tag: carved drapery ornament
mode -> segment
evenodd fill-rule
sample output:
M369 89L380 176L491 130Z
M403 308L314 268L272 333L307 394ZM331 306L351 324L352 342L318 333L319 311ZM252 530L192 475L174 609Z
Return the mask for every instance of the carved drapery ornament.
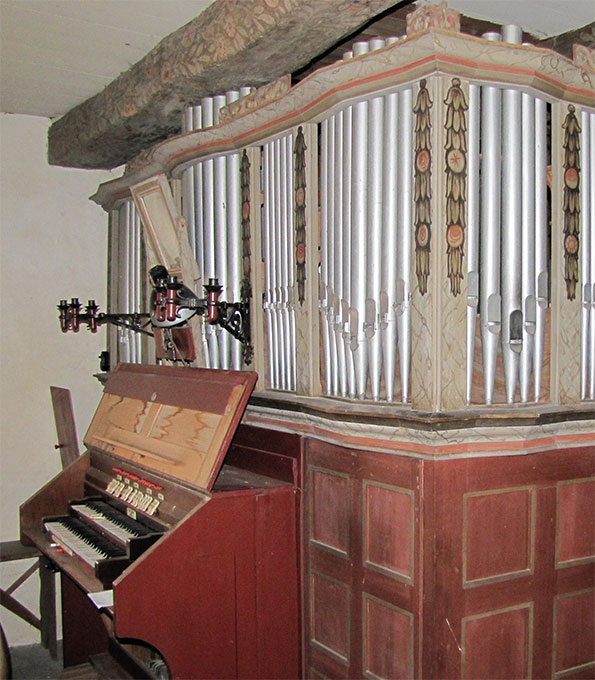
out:
M431 227L431 123L430 110L433 104L426 86L426 79L420 81L420 88L413 110L415 114L415 164L414 185L416 273L418 281L419 291L423 296L427 291L427 281L430 271Z
M565 268L564 275L567 291L567 299L575 300L578 278L579 242L580 207L580 134L581 130L573 105L568 105L568 111L562 127L564 131L563 150L564 154L563 159L564 174L563 179L564 249Z
M453 78L445 100L446 107L445 124L446 135L445 150L446 202L447 274L449 278L451 292L455 297L460 294L463 276L464 243L465 239L467 190L466 181L467 125L465 114L468 106L458 78Z
M240 166L241 220L242 265L241 296L242 301L247 301L252 298L251 279L251 257L250 234L250 215L251 207L250 184L250 163L245 149L242 154Z
M301 125L297 132L294 148L294 176L295 198L295 254L297 273L296 277L298 290L298 300L302 306L305 301L306 257L306 167L305 152L307 148Z

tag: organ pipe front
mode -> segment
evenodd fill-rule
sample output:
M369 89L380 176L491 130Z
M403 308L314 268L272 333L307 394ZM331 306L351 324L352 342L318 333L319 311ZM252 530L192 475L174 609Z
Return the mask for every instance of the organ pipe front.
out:
M585 47L574 62L543 48L521 43L522 33L516 25L476 38L443 28L437 24L401 37L355 43L339 62L318 70L292 88L287 77L255 91L248 87L202 99L184 113L184 134L157 145L146 159L133 162L124 177L101 186L95 199L115 215L120 229L133 229L135 210L127 192L137 181L162 172L168 176L203 281L217 276L224 288L222 299L239 299L243 289L250 292L256 367L260 375L257 393L285 400L329 399L349 409L358 404L396 411L454 412L523 406L576 405L593 400L595 393L595 170L592 53ZM239 343L221 330L202 325L205 366L244 369ZM140 270L132 255L118 260L119 277L112 276L112 297L128 300ZM120 355L137 361L141 350L132 346ZM139 251L133 236L125 241Z

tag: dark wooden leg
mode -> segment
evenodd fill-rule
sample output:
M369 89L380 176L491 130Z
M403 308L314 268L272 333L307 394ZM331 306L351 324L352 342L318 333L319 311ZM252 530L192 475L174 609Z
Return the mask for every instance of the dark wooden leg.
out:
M57 659L56 602L56 596L55 575L51 563L46 557L42 556L39 561L40 587L40 627L41 643L49 652L53 659Z

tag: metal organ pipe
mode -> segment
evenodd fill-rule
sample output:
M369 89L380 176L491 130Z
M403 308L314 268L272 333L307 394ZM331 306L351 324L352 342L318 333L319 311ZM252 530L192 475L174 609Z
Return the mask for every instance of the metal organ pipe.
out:
M542 362L545 334L546 311L548 304L547 219L547 113L546 102L536 97L535 102L535 292L536 296L533 376L535 401L539 401L541 389Z
M397 348L396 302L397 282L397 259L396 254L401 246L397 239L397 214L399 138L397 133L398 129L398 92L385 95L384 105L385 133L385 145L383 187L382 257L382 287L380 308L383 343L383 352L386 393L387 401L392 402L394 398L394 382Z
M590 329L589 352L589 387L588 398L592 400L595 399L595 112L590 112L589 117L589 151L588 155L589 173L590 182L589 187L589 199L590 203L589 212L589 216L590 264L590 318L589 325Z
M467 298L467 352L466 375L466 397L467 403L471 403L472 393L476 320L479 300L479 226L480 186L480 87L470 83L469 88L468 155L467 169L468 189L467 222L468 289Z
M500 214L501 192L500 160L501 146L501 89L493 86L482 86L481 123L482 156L481 161L481 234L480 257L480 316L482 343L485 399L487 404L492 404L499 332L501 324L500 271ZM484 38L492 40L500 40L499 34L484 34Z
M581 202L581 262L582 284L581 335L581 398L586 399L589 392L589 373L590 365L589 356L591 329L590 321L592 288L591 283L590 220L590 165L589 161L590 143L590 137L589 112L583 111L581 115Z
M352 302L351 291L351 233L352 229L351 218L352 211L351 206L351 178L352 138L352 118L353 114L352 107L348 106L342 113L343 123L342 170L342 197L343 201L342 214L343 271L342 275L343 287L343 293L341 301L341 318L343 345L343 350L345 355L347 382L347 390L349 398L355 398L356 389L355 382L355 368L353 354L351 350L350 321L350 310Z
M520 360L520 390L521 402L525 403L529 401L529 387L533 361L535 329L536 325L535 264L535 109L535 98L524 92L521 99L522 113L522 152L521 171L522 192L521 257L522 261L521 272L522 324L522 344Z
M382 280L381 255L383 245L381 241L382 221L384 129L384 97L373 97L369 102L369 116L367 150L367 259L367 292L364 329L368 344L368 352L369 370L372 399L378 400L380 395L380 383L382 364L382 352L381 335L378 322L380 311L381 284ZM384 40L376 39L369 42L370 51L384 46Z
M521 176L520 168L521 136L521 93L517 90L508 88L503 91L502 146L502 182L501 253L502 345L507 401L513 403L517 381L522 340L522 314L520 309L521 259Z
M227 283L227 298L222 298L231 301L238 301L241 297L242 263L241 228L241 199L240 176L240 153L232 153L227 158L226 186L227 206L227 270L228 274ZM238 370L242 368L242 347L239 341L226 333L231 344L231 368ZM240 97L239 91L233 90L226 93L226 105L235 101Z
M397 239L399 246L397 253L397 298L396 303L399 361L401 377L402 402L408 401L411 352L411 308L410 301L411 295L410 282L411 260L411 227L413 220L413 91L409 88L402 91L399 96L399 119L398 124L400 145L399 150L398 179L399 194L398 202Z
M347 362L346 349L343 337L342 312L344 296L344 276L343 265L344 259L343 214L345 206L343 198L344 181L343 176L343 146L344 112L340 111L334 115L334 197L333 225L334 241L334 263L333 267L334 283L334 290L332 304L332 326L337 357L338 377L338 393L343 397L347 396Z
M580 180L581 194L581 222L580 233L582 294L581 327L581 399L595 399L595 113L583 110L581 114L581 160L580 164L581 172Z
M350 310L350 324L351 344L354 360L357 399L365 399L368 370L367 346L364 330L366 295L367 229L367 156L368 102L364 100L353 105L352 124L352 155L353 159L351 180L352 208L351 253L352 257L351 278L351 290L352 304ZM368 51L368 43L361 42L353 45L354 58Z

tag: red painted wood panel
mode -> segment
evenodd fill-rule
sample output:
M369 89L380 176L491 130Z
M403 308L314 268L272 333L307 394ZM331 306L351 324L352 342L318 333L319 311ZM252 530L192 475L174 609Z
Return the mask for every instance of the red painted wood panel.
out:
M414 495L412 491L372 482L364 481L363 493L364 559L365 566L382 572L391 577L404 579L408 582L413 582L414 536Z
M364 595L363 605L364 627L364 651L363 668L365 676L387 680L406 680L413 677L413 663L414 659L413 640L413 614L370 596Z
M349 500L349 479L346 475L329 470L317 468L309 468L310 502L309 510L310 522L310 540L314 541L327 548L339 551L345 555L349 554L349 517L350 513Z
M492 679L513 680L531 677L533 612L532 604L524 604L505 610L488 612L463 619L462 658L462 678L478 680Z
M595 480L591 479L575 480L558 484L557 527L557 545L556 555L558 563L571 562L578 560L591 559L595 558Z
M595 672L594 658L595 646L595 629L593 615L595 608L595 589L560 595L556 598L555 607L555 633L554 650L555 654L554 669L556 673L583 666L590 665L593 672Z
M464 496L463 538L464 542L464 580L467 585L476 585L483 580L498 580L517 577L532 571L534 554L534 517L535 495L533 488L499 489L468 494Z

